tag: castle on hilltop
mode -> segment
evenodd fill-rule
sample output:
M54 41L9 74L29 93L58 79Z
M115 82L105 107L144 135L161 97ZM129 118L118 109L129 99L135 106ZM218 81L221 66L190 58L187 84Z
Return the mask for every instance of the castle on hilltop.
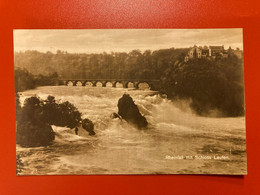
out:
M231 54L235 55L239 58L241 59L243 56L243 51L238 48L235 50L230 47L226 50L224 49L224 45L220 46L203 46L205 47L199 46L199 47L195 45L192 47L191 47L184 59L185 62L189 61L191 59L197 59L204 58L214 60L218 57L219 58L228 58Z

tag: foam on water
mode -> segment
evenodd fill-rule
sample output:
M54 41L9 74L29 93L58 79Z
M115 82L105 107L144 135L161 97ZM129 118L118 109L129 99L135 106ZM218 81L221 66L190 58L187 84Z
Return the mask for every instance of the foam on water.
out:
M246 156L245 141L245 124L244 117L236 118L210 118L197 116L186 106L187 102L172 102L162 97L155 92L148 90L136 90L132 89L72 86L59 86L55 87L41 87L36 89L23 92L20 99L22 103L26 97L36 95L46 100L48 95L52 95L61 102L65 101L69 101L75 105L82 114L83 118L88 118L94 122L96 135L91 137L84 129L80 128L77 136L73 130L65 128L53 127L56 134L55 141L53 145L46 147L23 149L17 146L17 153L21 154L25 165L22 174L121 174L166 173L207 173L209 172L219 174L228 172L233 173L239 164L241 168L237 171L245 171ZM147 118L149 125L146 130L139 130L125 121L118 119L113 119L110 117L113 112L117 112L117 105L118 99L125 93L129 93L138 106L141 113ZM166 160L165 155L182 155L211 154L211 150L220 154L230 155L231 159L228 168L223 161L216 161L212 162L203 160L199 161L189 160L180 161Z

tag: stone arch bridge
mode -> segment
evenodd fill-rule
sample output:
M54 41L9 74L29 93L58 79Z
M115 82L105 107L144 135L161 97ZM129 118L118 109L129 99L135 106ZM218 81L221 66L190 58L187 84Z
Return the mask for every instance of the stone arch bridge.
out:
M87 83L91 83L93 87L97 87L97 83L101 83L103 88L107 86L107 83L111 83L112 85L112 87L116 87L117 83L121 83L123 87L124 88L128 88L128 84L131 83L132 83L133 87L137 89L139 88L139 84L142 83L146 83L152 91L153 90L158 90L160 87L160 80L139 79L68 79L64 80L59 80L59 85L66 85L66 87L69 83L73 83L71 84L76 87L79 82L82 86L86 86Z

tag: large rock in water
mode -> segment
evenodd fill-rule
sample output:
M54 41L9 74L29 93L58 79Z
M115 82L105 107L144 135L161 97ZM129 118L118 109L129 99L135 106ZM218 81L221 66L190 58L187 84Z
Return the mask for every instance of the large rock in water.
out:
M82 126L85 130L89 132L89 135L95 135L94 129L94 125L92 121L86 118L87 119L82 120Z
M125 94L119 99L118 104L118 114L124 119L128 122L129 122L135 125L139 128L143 128L147 127L148 123L145 117L141 115L137 106L129 95L130 94Z
M16 143L21 145L23 147L32 147L45 146L50 145L55 138L55 134L51 126L45 123L41 122L35 123L36 122L26 121L21 121L17 123L16 142Z

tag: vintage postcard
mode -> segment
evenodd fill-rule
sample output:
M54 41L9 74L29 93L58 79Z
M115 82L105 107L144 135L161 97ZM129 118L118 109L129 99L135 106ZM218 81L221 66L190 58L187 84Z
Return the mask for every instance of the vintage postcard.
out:
M228 29L99 29L77 30L14 30L14 56L16 115L16 139L17 175L72 175L115 174L210 174L243 175L247 174L247 163L244 94L243 29L237 28Z

